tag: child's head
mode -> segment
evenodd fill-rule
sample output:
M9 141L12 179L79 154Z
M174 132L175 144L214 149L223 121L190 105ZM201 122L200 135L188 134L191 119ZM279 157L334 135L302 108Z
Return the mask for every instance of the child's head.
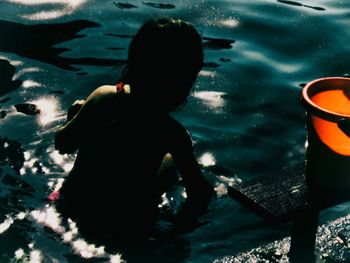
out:
M127 67L123 81L131 84L133 93L141 98L146 103L150 103L150 107L154 107L170 111L174 110L184 103L203 64L203 54L201 38L196 29L190 24L184 21L165 18L158 18L146 22L139 30L129 46L128 59Z

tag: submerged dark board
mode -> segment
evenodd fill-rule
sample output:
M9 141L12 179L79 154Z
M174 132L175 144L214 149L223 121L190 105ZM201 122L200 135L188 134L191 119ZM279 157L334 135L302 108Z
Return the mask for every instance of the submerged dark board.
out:
M240 202L261 216L269 220L278 222L291 219L301 209L306 206L306 201L307 191L306 180L304 174L304 166L302 165L292 169L285 168L280 171L268 176L259 177L247 182L242 183L228 189L228 195Z
M267 220L276 223L292 220L299 214L304 212L307 207L310 195L309 188L306 182L306 178L304 172L304 163L291 168L285 167L278 171L269 175L255 178L252 180L238 184L228 188L228 195ZM316 196L312 196L312 200L315 200L317 209L321 210L350 200L350 192L346 189L327 189L325 188L318 192Z

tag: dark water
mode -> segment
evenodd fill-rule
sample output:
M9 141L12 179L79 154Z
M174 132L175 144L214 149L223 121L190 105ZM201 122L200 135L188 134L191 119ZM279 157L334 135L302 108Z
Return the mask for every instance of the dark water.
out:
M64 122L66 110L74 100L84 98L99 85L115 83L125 62L128 43L139 27L147 19L160 16L171 16L192 22L202 34L205 48L205 67L201 72L194 91L185 108L174 114L190 131L195 142L196 153L206 175L217 188L219 198L211 203L209 212L200 219L207 223L195 231L161 245L151 246L143 251L133 251L137 262L210 262L224 258L222 262L259 262L255 255L247 253L236 260L232 256L283 238L290 234L290 225L270 226L224 194L227 184L268 174L284 166L293 167L304 160L305 147L304 110L299 101L302 84L320 77L349 74L350 2L329 0L296 2L277 0L198 1L180 0L165 2L74 0L0 0L0 7L0 162L0 262L15 262L16 257L25 262L118 262L118 247L111 251L86 243L76 230L73 223L61 223L54 209L45 199L50 192L61 183L74 161L74 156L60 156L53 148L54 130ZM347 215L350 205L346 203L325 211L321 215L321 224ZM347 253L334 253L328 257L336 262L350 260ZM318 247L321 251L333 240L319 239ZM339 229L347 229L348 218L335 223ZM34 104L17 111L14 105L23 103ZM288 241L282 241L275 246L288 246ZM287 262L282 260L270 257L270 262Z

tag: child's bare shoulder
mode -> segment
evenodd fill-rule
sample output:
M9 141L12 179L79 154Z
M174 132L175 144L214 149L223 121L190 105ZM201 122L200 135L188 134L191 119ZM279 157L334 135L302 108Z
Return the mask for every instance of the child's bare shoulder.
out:
M96 101L103 99L108 98L115 96L116 92L116 87L111 85L104 85L97 88L92 92L90 96L91 98L92 99Z
M95 89L89 96L87 100L91 106L92 108L97 109L102 107L103 108L107 108L115 103L115 99L117 96L116 87L111 85L104 85Z

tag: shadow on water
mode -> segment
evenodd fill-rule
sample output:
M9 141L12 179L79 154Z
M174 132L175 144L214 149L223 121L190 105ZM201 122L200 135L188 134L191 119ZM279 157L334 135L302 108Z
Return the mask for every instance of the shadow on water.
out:
M176 6L172 4L157 3L149 2L142 2L142 4L148 7L159 9L172 9L176 8ZM129 9L138 8L138 7L132 4L128 3L117 2L113 2L113 4L117 7L121 9Z
M0 36L2 40L0 43L0 51L12 53L28 58L51 64L67 70L80 70L72 65L118 66L126 62L123 60L86 57L78 58L73 58L58 56L62 53L70 50L66 48L61 48L53 47L57 44L78 38L84 37L84 35L77 35L78 32L84 29L94 27L99 27L100 25L94 22L83 20L78 20L65 23L55 24L44 24L28 25L2 20L0 20Z
M172 238L164 240L149 240L138 245L126 247L125 245L119 245L117 248L117 252L121 254L124 260L129 263L150 262L157 263L161 263L165 262L174 263L184 262L188 258L190 254L190 244L187 240L180 238ZM109 249L107 243L106 249ZM113 245L114 249L117 246Z
M148 246L143 247L141 251L141 255L136 253L130 253L129 260L128 262L132 263L143 262L151 262L158 263L167 262L171 263L182 262L188 258L190 254L190 250L189 243L184 240L178 240L175 242L170 243L166 246L162 245L157 247L146 247Z
M144 5L149 7L161 9L171 9L175 8L175 5L171 4L156 3L148 2L142 2Z
M1 59L0 62L0 97L7 93L8 93L18 88L19 88L22 83L23 82L19 80L15 80L13 81L12 79L15 73L15 67L13 66L6 60Z
M20 170L23 166L23 164L25 160L23 150L20 143L18 141L12 140L2 137L0 137L0 166L7 165L9 165L18 175Z
M235 40L225 39L215 38L207 37L203 37L203 48L206 49L218 50L225 49L231 49L233 44L235 43Z
M138 7L132 4L126 3L113 2L113 4L117 7L121 9L129 9L136 8Z
M9 216L24 210L26 206L23 200L26 197L33 197L35 192L34 188L24 180L20 174L20 170L23 166L25 161L24 154L21 144L18 141L9 139L4 137L0 137L0 199L0 222L2 222L0 229L0 254L3 258L10 257L15 253L16 248L13 244L19 245L25 247L28 243L28 231L30 232L32 228L31 223L27 220L22 220L15 226L6 231L6 226L8 223L8 227L14 223L13 218ZM2 261L0 258L0 262L9 262L7 261Z
M290 5L304 7L313 9L319 11L325 11L326 9L321 7L311 6L302 4L298 2L291 1L285 0L277 0L277 2Z

